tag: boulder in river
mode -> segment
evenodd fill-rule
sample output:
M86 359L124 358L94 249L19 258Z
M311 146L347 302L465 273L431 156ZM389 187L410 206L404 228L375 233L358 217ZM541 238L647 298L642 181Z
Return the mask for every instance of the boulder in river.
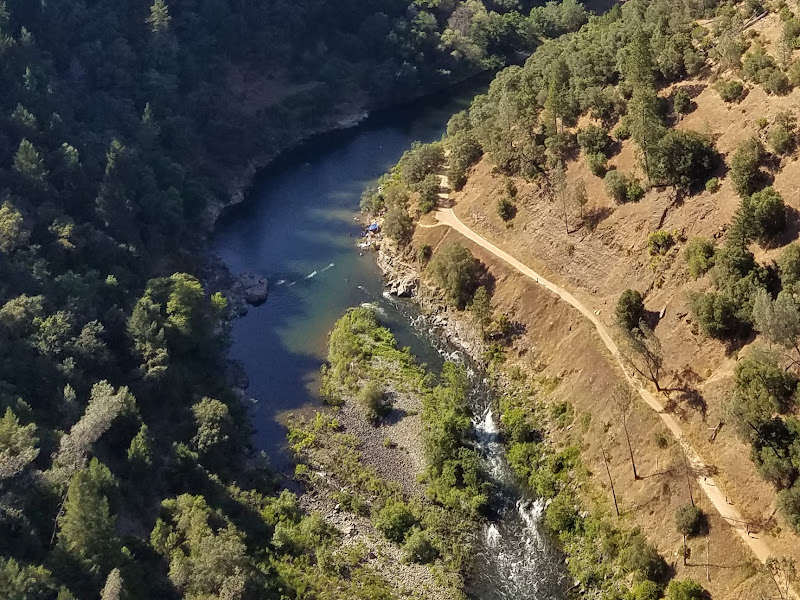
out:
M266 278L261 276L250 273L244 273L239 275L236 282L233 286L232 290L235 295L240 297L247 303L255 306L261 304L266 300L268 293L268 282Z

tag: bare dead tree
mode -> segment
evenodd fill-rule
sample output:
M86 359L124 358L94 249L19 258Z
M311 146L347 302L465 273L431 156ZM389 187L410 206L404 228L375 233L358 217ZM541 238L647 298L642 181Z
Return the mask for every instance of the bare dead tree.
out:
M685 473L687 481L687 487L690 499L692 506L695 506L692 489L691 482L692 479L691 472L687 450L684 446L684 440L682 437L680 446L682 454Z
M633 405L634 399L629 386L624 383L618 383L612 392L612 398L616 406L621 419L629 454L634 480L639 480L636 468L628 427L628 421Z
M624 361L640 375L652 382L659 393L664 391L660 384L664 369L664 359L660 340L654 332L642 322L637 329L624 332L620 349L620 354Z
M615 508L616 515L619 517L620 515L612 477L606 453L605 452L603 444L601 439L600 443L601 451L607 473L609 479L612 496Z
M796 579L796 566L795 559L788 557L784 557L778 558L770 556L765 563L765 570L767 574L773 581L778 591L780 600L791 600L793 596L792 591L792 584Z

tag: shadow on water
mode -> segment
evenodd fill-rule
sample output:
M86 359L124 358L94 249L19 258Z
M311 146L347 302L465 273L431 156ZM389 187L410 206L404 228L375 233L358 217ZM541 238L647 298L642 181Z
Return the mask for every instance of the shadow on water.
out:
M356 127L318 136L282 156L257 176L247 201L225 211L219 221L215 237L215 250L233 273L253 272L267 277L271 288L267 302L233 323L231 357L243 363L251 383L247 394L255 399L252 409L255 448L267 451L276 469L288 470L292 463L285 448L285 429L280 420L289 412L320 404L317 395L319 367L324 360L327 333L347 308L380 298L383 284L372 254L361 255L354 245L361 229L354 220L363 188L394 165L413 140L432 141L441 138L450 115L468 106L470 99L488 86L489 76L396 110L379 112ZM414 338L407 324L394 333L405 346L404 337Z

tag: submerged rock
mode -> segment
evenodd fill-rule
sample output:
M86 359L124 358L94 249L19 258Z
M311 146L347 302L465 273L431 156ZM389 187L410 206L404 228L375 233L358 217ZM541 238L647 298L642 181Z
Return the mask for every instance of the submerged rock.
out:
M268 293L268 282L266 278L261 276L250 273L244 273L239 275L231 290L233 294L241 298L245 303L256 306L262 303L267 299Z

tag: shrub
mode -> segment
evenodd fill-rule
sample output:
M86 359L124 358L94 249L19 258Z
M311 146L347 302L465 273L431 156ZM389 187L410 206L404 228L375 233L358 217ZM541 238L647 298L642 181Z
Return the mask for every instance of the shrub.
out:
M587 166L594 175L600 177L604 176L606 174L607 166L607 158L605 154L597 152L599 153L591 153L586 155Z
M429 265L429 269L437 285L443 289L449 300L459 308L465 306L478 284L478 264L470 251L460 244L450 244L435 253Z
M360 208L361 212L372 215L382 212L385 208L384 195L380 193L376 187L370 186L363 190L360 201Z
M444 150L441 142L426 144L415 141L409 150L405 152L398 163L398 167L403 181L409 184L419 183L430 174L435 174L442 166L444 162Z
M415 527L407 537L403 548L405 561L422 564L432 563L439 556L439 552L430 539L427 533Z
M763 243L772 239L786 227L786 211L784 202L780 194L770 186L752 195L749 202L753 220L752 227L752 237Z
M759 171L759 167L764 154L764 148L760 141L756 138L750 138L742 142L733 154L730 161L730 175L733 186L737 193L741 196L748 196L753 192L756 177Z
M418 208L422 214L426 214L432 211L436 206L441 186L439 177L434 174L428 174L416 187L419 193Z
M705 187L706 192L715 193L720 190L721 184L719 178L713 177L706 182Z
M788 17L790 18L784 20L784 26L782 34L783 39L787 42L790 47L794 49L800 48L800 21L792 16ZM789 13L791 16L791 10L785 7ZM784 15L784 10L781 13L782 19Z
M638 179L633 178L627 181L625 193L626 200L629 202L636 202L641 199L644 194L644 190L641 185Z
M616 321L620 327L627 332L639 327L639 323L645 318L646 312L644 307L642 294L636 290L631 289L627 289L620 295L615 310Z
M389 407L385 402L384 393L376 381L369 381L361 388L356 397L357 402L366 416L370 420L375 420L388 413Z
M796 532L800 532L800 484L795 483L791 488L778 492L778 504L784 516Z
M502 198L498 201L497 210L498 214L502 220L506 222L514 218L516 212L516 208L514 204L507 198Z
M376 527L386 539L399 544L403 542L411 528L417 525L417 520L407 503L402 500L394 499L389 499L378 514L375 523Z
M651 255L665 255L675 244L675 240L673 234L667 231L659 230L649 234L648 239L648 250Z
M717 162L717 153L707 138L698 133L689 131L670 130L659 140L655 150L655 158L652 167L654 177L663 183L678 185L687 188L706 180Z
M648 580L653 581L660 581L666 575L666 564L656 550L649 544L641 533L635 532L630 538L620 553L620 564L624 571L634 573L638 581Z
M737 101L741 98L744 90L744 86L741 82L733 80L734 81L722 81L716 84L715 89L719 94L723 101L730 103Z
M794 148L795 142L795 135L796 121L794 115L789 111L784 111L777 115L773 124L768 133L768 142L773 151L777 154L782 155L789 153Z
M692 102L690 97L686 91L682 89L678 89L673 96L673 108L675 113L680 114L686 114L691 111Z
M690 275L696 279L709 271L714 264L714 246L711 240L701 237L696 237L689 241L685 251L685 255Z
M448 138L447 142L450 150L448 172L449 184L456 190L461 190L466 182L466 171L482 157L483 150L480 144L473 134L466 132L462 132Z
M649 580L645 580L635 584L631 590L631 600L660 600L662 597L662 586L655 582Z
M413 221L408 213L407 208L403 205L398 204L389 208L384 219L383 228L384 233L391 239L400 244L404 245L408 243L413 235L414 227Z
M618 203L623 203L627 201L627 180L618 170L611 170L605 175L604 182L607 193Z
M603 127L593 124L578 132L577 137L577 141L579 145L587 155L597 153L605 154L610 143L610 138L607 130Z
M742 76L746 79L763 85L777 68L774 58L765 52L763 45L756 43L751 51L746 54L742 63Z
M791 90L791 86L789 78L784 72L779 69L774 69L768 75L762 85L765 91L772 95L785 95Z
M796 86L800 85L800 61L795 61L788 67L787 72L787 76L791 85Z
M617 126L612 133L614 137L619 141L623 141L629 139L631 136L630 124L627 118L623 117L619 122Z
M514 180L510 178L506 178L504 182L504 186L507 196L512 199L516 198L518 191L516 184Z
M668 600L702 600L704 596L704 589L697 583L690 579L684 579L682 580L672 580L667 587L667 594L666 596Z
M689 537L700 535L705 531L707 527L706 516L701 509L691 504L681 505L676 511L675 516L675 522L677 531L683 535Z
M778 260L778 268L781 280L782 288L788 289L800 280L800 245L796 243L792 243L785 248Z
M741 323L736 316L737 310L736 304L727 294L708 292L699 294L693 297L690 306L696 319L705 333L711 337L723 339L731 337L738 333L741 327Z
M558 534L575 532L580 521L580 517L576 509L576 500L570 493L562 492L555 497L545 510L545 523L550 530Z
M431 245L427 244L422 244L417 250L417 260L421 263L427 263L430 259L433 253L433 249Z

